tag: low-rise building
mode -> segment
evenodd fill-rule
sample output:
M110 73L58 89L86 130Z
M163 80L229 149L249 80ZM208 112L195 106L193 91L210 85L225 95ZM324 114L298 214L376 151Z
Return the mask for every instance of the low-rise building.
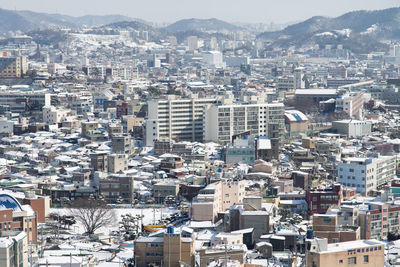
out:
M187 266L195 266L195 257L194 236L181 232L175 233L168 228L168 232L161 236L149 237L144 237L142 236L135 240L135 256L136 266L141 267L149 266L149 264L155 264L159 266L180 266L180 263L184 263Z
M333 132L344 135L350 137L360 137L370 135L372 131L372 123L368 121L363 121L355 120L349 119L351 120L332 121L332 128Z
M310 248L306 255L307 267L334 267L342 265L345 266L358 266L379 267L383 267L385 263L384 247L384 243L373 239L367 240L361 240L328 244L327 239L315 239L310 242Z

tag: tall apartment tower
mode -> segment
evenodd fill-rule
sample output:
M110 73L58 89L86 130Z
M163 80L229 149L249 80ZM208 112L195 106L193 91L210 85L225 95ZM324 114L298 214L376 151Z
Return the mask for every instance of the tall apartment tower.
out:
M213 98L201 98L179 99L170 96L170 99L164 100L159 99L148 101L148 119L146 122L146 146L154 146L154 140L162 140L166 139L184 141L197 141L202 142L204 138L203 135L203 111L206 105L217 103L217 99Z
M204 112L204 139L206 142L211 141L223 144L231 143L233 136L244 132L251 131L254 136L267 136L271 141L271 146L274 154L278 155L279 149L283 142L284 130L284 105L281 103L268 103L266 104L243 104L221 105L211 105L207 106Z

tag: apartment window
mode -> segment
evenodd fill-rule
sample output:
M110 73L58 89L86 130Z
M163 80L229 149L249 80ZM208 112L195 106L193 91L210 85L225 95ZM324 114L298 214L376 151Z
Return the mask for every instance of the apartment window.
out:
M324 217L323 220L324 224L330 224L331 222L331 218L327 217Z
M363 257L364 263L368 263L369 261L369 256L368 255L364 255Z
M343 263L343 260L341 259L340 258L339 263Z
M348 259L348 264L356 264L356 257L351 257L349 258Z
M354 172L354 169L349 169L349 172Z

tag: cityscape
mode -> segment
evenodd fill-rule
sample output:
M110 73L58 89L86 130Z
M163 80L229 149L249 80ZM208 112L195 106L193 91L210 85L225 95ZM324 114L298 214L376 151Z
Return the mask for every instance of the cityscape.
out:
M167 23L156 17L159 7L152 20L147 16L116 15L105 9L106 14L78 15L37 11L0 5L0 267L224 267L321 267L340 266L387 267L400 265L400 7L374 6L366 0L364 7L339 14L316 14L305 19L288 15L279 20L272 16L263 22L239 21L240 15L227 12L210 19L202 8L197 18L184 17Z

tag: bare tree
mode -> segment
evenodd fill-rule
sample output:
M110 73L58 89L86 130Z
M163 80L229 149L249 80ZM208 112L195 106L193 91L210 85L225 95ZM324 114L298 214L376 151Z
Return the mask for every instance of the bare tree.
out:
M71 210L71 215L75 217L75 220L83 225L85 229L87 234L94 234L95 231L102 227L112 225L115 221L115 214L113 210L108 206L104 200L94 199L77 199L73 204Z

